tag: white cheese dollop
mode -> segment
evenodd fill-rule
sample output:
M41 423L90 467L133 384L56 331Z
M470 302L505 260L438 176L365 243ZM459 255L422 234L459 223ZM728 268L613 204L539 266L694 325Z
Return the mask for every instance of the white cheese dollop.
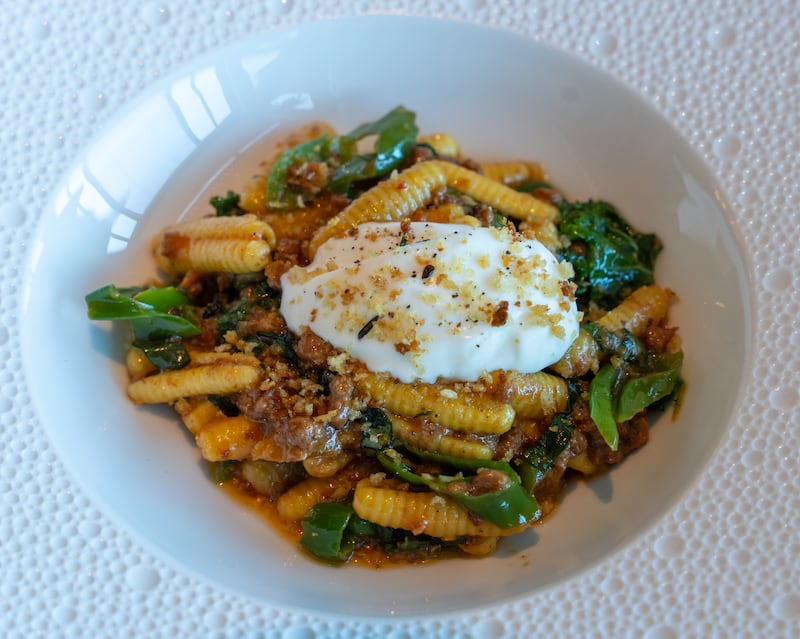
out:
M570 263L560 262L541 243L507 228L474 228L466 225L419 222L407 223L364 223L343 236L322 243L308 267L293 267L282 278L281 311L289 328L299 333L305 326L375 372L385 372L404 382L447 380L475 381L485 372L501 369L534 373L559 360L578 335L580 318L568 278L573 275Z

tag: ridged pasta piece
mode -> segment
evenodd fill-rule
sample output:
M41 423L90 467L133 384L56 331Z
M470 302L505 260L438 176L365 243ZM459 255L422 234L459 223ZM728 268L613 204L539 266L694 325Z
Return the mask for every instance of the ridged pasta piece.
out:
M647 285L636 290L617 306L595 321L596 325L611 331L627 330L639 338L651 324L659 323L666 317L670 301L673 295L670 290L651 285ZM549 368L563 377L576 377L598 369L601 357L600 349L589 333L582 329L576 339L562 358Z
M142 349L135 347L131 347L126 354L126 367L131 380L139 379L156 371L157 367L148 359Z
M567 383L563 378L543 372L527 373L522 373L515 371L506 371L503 375L504 388L510 404L518 416L525 418L546 418L566 409L568 399L568 388Z
M204 239L193 240L184 250L169 261L169 267L173 273L184 273L190 270L206 273L222 272L229 273L250 273L259 271L264 269L268 263L271 249L267 243L261 240L221 239Z
M550 366L550 370L566 378L580 377L590 371L597 371L599 367L599 348L591 335L586 330L581 329L577 337L560 360Z
M454 223L454 220L466 217L465 207L460 204L455 202L447 202L445 203L421 209L409 216L410 221L424 221L442 223Z
M507 185L514 185L523 183L529 181L541 181L545 179L545 174L542 165L536 162L514 161L500 162L484 163L481 167L482 171L485 176Z
M460 550L469 555L474 556L486 556L492 554L495 550L499 541L499 537L492 536L490 537L474 537L470 538L464 543L459 545Z
M181 398L215 394L230 394L252 387L258 382L261 375L260 367L255 364L221 358L222 354L215 354L219 358L208 363L195 360L185 368L157 373L132 382L128 386L128 396L136 403L160 403L173 402Z
M534 220L522 222L519 226L519 230L522 235L528 238L533 238L540 242L552 252L555 253L563 246L556 224L552 221L539 222Z
M357 386L387 408L391 412L404 417L414 417L423 415L427 418L448 428L459 431L483 434L501 434L509 430L513 422L515 413L512 407L481 394L459 393L435 384L414 383L404 384L387 375L371 373L364 373L355 377Z
M587 453L584 451L570 458L567 463L568 467L585 475L591 476L599 472L601 468L589 460Z
M612 331L626 329L637 337L641 336L649 325L660 322L666 317L672 295L671 291L652 285L640 287L625 299L617 306L596 321L597 325Z
M410 531L415 534L425 534L445 540L451 540L463 536L479 536L483 537L500 536L509 532L487 521L481 520L453 500L432 492L414 492L373 485L369 479L363 479L356 486L353 498L353 508L356 514L363 519L382 526Z
M494 452L494 448L483 441L454 436L441 427L437 428L433 425L429 428L425 428L409 420L397 415L389 414L394 436L398 438L405 443L416 448L454 457L472 459L492 459Z
M441 132L420 137L419 140L420 143L429 145L435 152L439 156L454 158L459 158L461 154L460 146L455 137L448 133Z
M304 240L310 237L314 231L325 223L332 217L330 210L324 207L314 207L310 208L283 211L279 213L269 213L263 216L264 220L270 224L277 239L283 238Z
M348 467L330 478L311 477L304 479L287 490L279 497L276 503L277 512L280 518L285 521L298 521L304 518L315 504L323 502L344 500L352 491L360 476L358 469L352 469Z
M421 162L377 184L365 192L315 233L309 244L309 254L312 258L318 247L330 238L343 234L348 230L366 222L381 221L385 222L400 220L430 201L435 188L444 186L446 181L439 162Z
M229 417L223 417L207 422L199 431L196 436L196 442L204 459L212 462L230 460L243 460L248 458L254 445L263 437L263 427L243 416Z
M238 364L257 367L261 364L255 356L240 352L210 351L189 350L190 356L192 364L200 364L204 365L219 364Z
M197 435L204 426L213 420L224 417L224 413L208 399L199 398L191 401L184 399L178 400L173 406L180 416L186 427L192 434Z
M179 223L165 228L154 243L154 254L159 268L168 273L181 274L191 270L207 273L212 272L248 273L263 270L268 263L271 251L277 240L270 225L251 214L241 216L221 217L211 217Z
M553 221L557 215L557 210L553 205L538 199L526 193L519 192L493 179L477 173L457 164L441 161L432 161L425 164L435 164L439 166L446 176L447 186L459 191L483 203L488 204L499 211L511 217L522 220Z

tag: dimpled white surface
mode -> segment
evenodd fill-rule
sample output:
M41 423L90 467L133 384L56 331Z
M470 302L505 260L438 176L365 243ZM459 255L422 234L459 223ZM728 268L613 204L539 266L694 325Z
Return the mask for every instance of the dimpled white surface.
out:
M796 248L800 233L800 5L792 0L675 1L565 2L459 0L455 2L330 2L214 0L23 2L0 2L0 114L0 433L0 627L8 637L187 637L318 639L362 637L475 639L514 636L623 637L800 637L800 505L797 452L800 448L798 377L800 338ZM727 433L693 487L648 531L590 570L525 598L476 612L416 619L346 619L278 609L228 593L152 554L93 504L66 473L32 407L22 370L18 317L27 252L40 215L62 174L115 112L153 82L201 53L268 29L328 17L378 12L445 17L505 28L557 46L629 85L678 129L714 172L741 232L754 308L753 370Z

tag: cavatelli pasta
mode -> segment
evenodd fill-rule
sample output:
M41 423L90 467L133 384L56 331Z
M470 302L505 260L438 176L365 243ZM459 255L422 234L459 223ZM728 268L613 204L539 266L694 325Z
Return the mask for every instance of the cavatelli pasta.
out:
M312 257L320 245L331 238L344 233L349 229L366 222L381 221L395 221L409 215L430 201L434 189L445 185L446 179L439 164L434 162L422 162L396 174L368 190L314 234L309 245L309 253Z
M128 395L136 403L160 403L173 402L181 398L215 394L228 394L238 392L255 386L261 376L260 363L253 358L219 353L194 355L194 363L185 368L160 372L135 380L128 385Z
M403 384L386 375L370 373L365 373L356 377L356 384L378 404L384 406L391 412L410 418L423 416L452 430L483 434L500 434L509 430L515 417L514 410L509 405L481 394L467 393L460 394L449 388L426 384Z
M580 377L590 371L596 371L599 366L599 349L593 337L586 330L581 329L576 339L562 357L550 367L552 371L566 378Z
M472 459L492 459L495 447L491 445L484 438L459 436L436 424L428 422L422 423L395 415L389 415L394 436L403 442L415 448L434 452L453 457Z
M232 417L222 417L207 422L196 434L196 441L204 459L214 462L229 460L243 460L249 457L254 445L263 437L263 430L260 425L242 416Z
M528 418L546 418L565 410L568 400L568 389L566 381L560 377L543 372L539 372L523 374L516 371L507 371L502 376L504 389L509 403L519 417Z
M448 133L443 132L422 136L419 140L420 143L430 146L438 156L442 157L457 158L461 157L461 151L460 146L454 136Z
M448 186L472 197L480 202L488 204L508 216L522 220L553 221L557 215L557 209L552 205L528 194L517 191L493 179L477 173L457 164L439 161L434 161L441 169L445 175Z
M666 317L671 299L673 295L669 290L654 286L643 286L636 290L618 305L595 321L597 325L610 331L627 330L636 337L640 337L648 326L659 323ZM582 376L588 372L597 370L602 355L594 339L586 330L581 330L579 335L562 358L551 367L553 371L566 378Z
M452 540L464 536L500 536L509 532L489 522L477 520L468 510L446 497L430 492L418 492L375 486L368 478L359 482L356 486L353 498L353 508L360 517L366 520L385 527L407 530L417 534L425 534L445 540Z
M534 162L514 161L516 162L503 162L485 163L481 165L482 172L487 177L507 185L511 186L529 181L543 181L545 178L545 174L541 164Z
M218 272L249 273L263 270L268 263L271 252L277 240L271 226L252 214L237 216L205 218L185 222L167 227L154 242L154 252L158 266L165 272L173 274L182 274L192 270L204 273Z
M672 293L668 290L655 286L644 286L637 289L617 306L596 321L597 325L612 331L623 329L630 331L633 335L639 337L648 326L662 320L667 314Z

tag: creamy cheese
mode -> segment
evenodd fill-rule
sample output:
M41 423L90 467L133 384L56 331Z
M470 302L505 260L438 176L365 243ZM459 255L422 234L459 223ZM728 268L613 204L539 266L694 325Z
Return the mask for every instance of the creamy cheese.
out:
M486 372L499 369L536 372L560 359L578 334L580 318L568 279L572 274L571 264L559 261L540 243L507 228L475 228L465 225L416 222L366 223L320 245L310 266L291 268L283 277L281 311L290 329L298 333L305 326L375 372L386 372L404 382L419 380L430 383L438 379L473 381Z

